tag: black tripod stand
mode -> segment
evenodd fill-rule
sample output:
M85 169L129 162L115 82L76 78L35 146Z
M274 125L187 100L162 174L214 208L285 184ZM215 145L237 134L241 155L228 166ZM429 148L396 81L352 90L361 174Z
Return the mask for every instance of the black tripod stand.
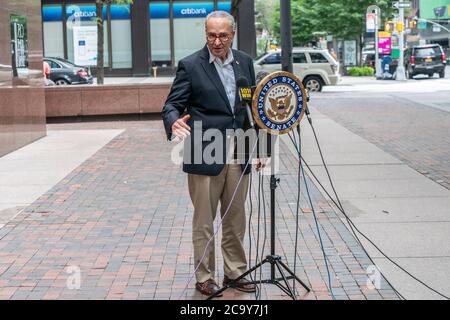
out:
M248 270L239 277L233 280L212 295L207 298L207 301L215 297L227 289L236 287L236 283L257 269L262 267L265 263L270 263L271 267L271 272L270 279L249 282L249 283L258 284L263 283L274 284L293 299L295 299L296 294L287 280L294 279L304 287L310 293L310 288L305 283L299 279L291 269L282 262L281 257L275 253L275 208L276 204L275 203L276 189L281 179L275 177L275 172L274 157L270 157L272 158L271 168L270 189L270 204L271 208L270 212L271 216L271 250L270 255L267 255L265 259ZM277 278L275 274L275 269L277 269L281 276L281 278ZM289 274L287 276L285 272Z

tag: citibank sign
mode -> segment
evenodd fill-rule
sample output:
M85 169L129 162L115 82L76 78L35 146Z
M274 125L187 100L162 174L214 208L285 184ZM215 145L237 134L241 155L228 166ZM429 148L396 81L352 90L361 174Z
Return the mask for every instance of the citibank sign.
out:
M173 12L174 18L199 18L206 17L210 12L214 11L214 3L199 2L195 3L196 2L190 3L183 2L181 3L173 3Z
M211 2L173 2L173 18L203 18L207 16L210 12L214 11L214 4ZM149 7L151 19L168 19L170 16L170 8L169 3L151 2ZM218 10L222 10L224 11L231 12L231 1L222 1L218 3Z
M89 21L96 17L96 9L95 5L70 5L66 7L66 15L67 19L78 19L82 21ZM51 6L44 6L42 9L42 17L44 22L57 21L63 21L63 5L53 5ZM130 19L130 15L131 9L130 5L111 5L111 20L123 20ZM103 18L106 19L107 17L107 9L104 5L103 12Z
M207 14L207 9L205 8L198 9L192 8L185 8L187 9L182 9L181 12L182 15L201 15L203 16Z
M77 11L75 11L73 15L76 18L89 18L96 17L96 12Z
M199 18L206 17L210 12L214 11L214 4L211 2L173 2L173 18ZM78 19L85 21L91 20L96 17L96 9L95 5L83 5L70 5L66 7L66 18ZM170 7L168 2L150 2L149 7L150 19L168 19L170 16ZM42 9L42 17L44 22L57 21L63 21L63 5L52 5L50 6L44 5ZM111 19L115 20L130 19L131 14L131 9L130 5L111 5ZM221 10L231 12L231 1L222 1L218 3L218 10ZM103 18L106 19L107 15L106 5L103 9Z

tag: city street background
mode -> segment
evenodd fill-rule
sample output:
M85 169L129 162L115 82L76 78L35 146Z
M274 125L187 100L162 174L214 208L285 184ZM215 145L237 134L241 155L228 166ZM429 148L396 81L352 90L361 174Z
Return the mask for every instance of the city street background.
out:
M140 121L108 120L47 124L48 136L0 159L0 181L9 181L0 185L0 299L203 299L194 289L194 280L186 287L194 267L191 256L191 224L192 206L187 192L186 175L169 159L173 144L167 142L160 118L156 115ZM450 79L420 79L401 82L345 77L341 84L312 95L310 105L312 117L338 194L346 211L358 228L368 236L389 256L432 287L448 295L450 291L448 280L450 223L448 212L450 205L450 154L448 149L450 128ZM392 288L383 278L379 291L367 288L368 271L372 264L345 224L345 219L331 204L312 180L307 179L330 265L333 294L338 299L398 299ZM327 289L328 279L311 208L302 185L299 222L300 228L297 267L298 276L313 288L309 294L297 287L300 299L332 299ZM293 268L297 184L295 151L289 140L284 136L281 151L281 183L277 193L277 247L286 262ZM439 297L409 278L363 241L371 257L391 284L406 298L435 299ZM308 123L305 118L302 122L303 155L324 184L329 188ZM252 194L253 204L251 234L254 241L257 237L257 213L256 204L258 176L253 174ZM276 286L262 285L262 299L287 299ZM254 295L227 290L224 299L255 299ZM70 289L70 281L79 270L80 289ZM217 269L219 282L223 276L220 255ZM260 228L260 251L263 247L264 231ZM268 182L266 177L266 207L268 215ZM255 247L253 243L252 263L255 264ZM267 266L260 277L268 277Z

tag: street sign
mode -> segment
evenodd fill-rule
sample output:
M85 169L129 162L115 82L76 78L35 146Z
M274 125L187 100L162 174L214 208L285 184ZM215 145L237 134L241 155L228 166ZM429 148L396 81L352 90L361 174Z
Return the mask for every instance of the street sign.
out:
M366 29L367 33L375 32L376 24L375 20L377 17L377 15L373 13L367 13L366 16Z
M381 25L381 11L379 7L375 5L372 5L367 8L367 14L375 14L377 25L379 29Z
M394 2L392 6L394 8L400 9L402 8L404 9L411 8L411 2L409 1L405 2Z

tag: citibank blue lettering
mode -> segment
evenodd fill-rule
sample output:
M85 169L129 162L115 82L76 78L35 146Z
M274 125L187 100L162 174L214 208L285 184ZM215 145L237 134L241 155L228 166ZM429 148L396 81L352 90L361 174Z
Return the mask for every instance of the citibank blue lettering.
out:
M175 2L173 5L173 14L174 18L197 18L206 17L210 12L214 11L214 4L209 2L193 2L195 3L185 2L179 3ZM95 6L82 4L80 5L71 5L66 7L66 16L84 20L90 20L96 17L96 11ZM62 5L56 5L48 6L44 5L42 9L42 16L43 22L59 21L63 20L63 9ZM151 2L149 6L150 18L153 19L168 19L170 8L169 3ZM130 19L131 6L127 5L111 5L111 19L113 20ZM231 12L231 1L218 2L218 9L224 11ZM107 11L106 6L104 6L103 13L104 20L107 16Z
M96 17L96 10L95 5L71 5L66 7L66 14L67 18L71 18L79 19L82 21L87 21L91 20ZM58 21L63 21L62 6L60 5L58 6L53 6L49 7L45 6L42 9L42 16L43 22ZM121 20L130 19L131 8L130 5L111 5L111 20ZM106 19L107 17L107 9L104 5L103 12L103 18Z
M78 18L87 18L96 17L96 12L87 12L79 11L75 11L74 14L75 17Z

